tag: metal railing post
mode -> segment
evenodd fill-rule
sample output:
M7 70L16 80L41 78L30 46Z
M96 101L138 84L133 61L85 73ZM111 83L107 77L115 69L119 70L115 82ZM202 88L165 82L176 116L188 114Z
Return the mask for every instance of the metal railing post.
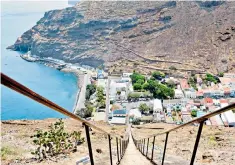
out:
M109 149L110 157L110 161L111 165L113 164L112 161L112 152L111 143L111 139L110 135L108 135L109 145Z
M143 153L144 155L145 143L145 138L143 141Z
M151 157L151 162L153 159L154 150L155 140L155 135L153 139L152 154Z
M119 153L118 142L118 138L116 136L116 141L117 149L117 153L118 163L120 161L119 157Z
M165 143L163 155L162 160L162 165L164 165L164 162L166 150L168 138L169 131L168 133L167 131L166 136Z
M195 158L198 146L200 139L201 134L204 122L204 121L205 120L201 121L199 126L197 135L194 147L193 153L191 159L190 165L193 165L194 163Z
M120 144L120 160L122 157L122 150L121 143L121 139L119 140Z
M89 126L88 126L85 124L84 123L86 135L88 148L89 152L90 161L91 165L94 165L93 155L92 152L92 148L90 138L89 130Z
M149 139L148 137L147 143L146 156L147 158L148 151Z

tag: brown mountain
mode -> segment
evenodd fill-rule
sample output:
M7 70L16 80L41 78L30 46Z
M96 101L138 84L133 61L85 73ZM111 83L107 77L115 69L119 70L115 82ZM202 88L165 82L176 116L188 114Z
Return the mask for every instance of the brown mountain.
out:
M114 72L121 70L129 71L135 69L144 72L148 72L155 69L163 70L167 70L174 67L180 71L189 70L195 70L201 72L209 71L213 73L231 71L235 71L235 2L208 1L206 2L146 2L141 1L123 2L89 2L81 1L77 5L61 10L54 10L45 13L44 17L39 20L36 25L19 37L13 46L7 48L18 51L26 51L31 50L31 53L43 57L50 57L62 59L68 62L97 66L104 64L109 70Z

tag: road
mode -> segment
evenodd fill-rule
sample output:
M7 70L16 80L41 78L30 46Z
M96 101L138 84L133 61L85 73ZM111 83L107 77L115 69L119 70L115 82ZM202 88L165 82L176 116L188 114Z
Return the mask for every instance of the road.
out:
M108 122L109 113L109 109L110 103L109 96L110 82L110 78L108 75L108 79L106 87L106 106L105 117L105 121Z
M83 82L79 93L76 105L74 109L74 113L75 113L81 109L81 108L85 108L85 100L86 102L85 96L86 90L86 86L91 83L90 80L90 76L89 74L85 74L83 78Z

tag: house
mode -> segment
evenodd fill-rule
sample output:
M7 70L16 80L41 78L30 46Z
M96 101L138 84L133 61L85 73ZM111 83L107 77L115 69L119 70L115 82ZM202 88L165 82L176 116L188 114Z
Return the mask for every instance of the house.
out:
M141 111L140 113L139 109L131 109L129 112L129 116L133 118L141 118L142 116Z
M154 104L153 109L153 113L162 112L163 110L162 104L161 100L158 99L154 99L154 103L153 101Z
M98 70L97 73L97 79L103 79L104 77L103 71L102 70Z
M180 82L181 89L184 90L191 88L190 87L188 84L187 79L181 79Z
M179 105L185 106L187 104L188 100L186 99L173 99L169 100L163 100L163 107L172 107L178 105Z
M197 94L195 90L193 89L189 89L191 90L186 90L184 91L185 95L186 98L190 98L193 99L197 97Z
M213 99L211 98L204 98L204 104L208 105L208 104L212 105L213 103Z
M224 76L222 77L227 78L235 78L235 73L224 73Z
M225 98L226 97L230 97L231 92L230 89L231 88L226 87L224 88L223 89Z
M199 98L203 98L204 96L203 97L203 92L204 91L200 90L196 92L196 97Z
M183 98L184 96L183 92L181 92L183 91L179 89L175 89L175 93L174 97L177 98Z
M126 124L126 119L127 111L124 109L118 109L120 110L116 110L112 111L112 118L110 122L111 124L124 125Z
M134 73L128 73L126 72L122 74L122 77L128 77L128 78Z
M119 99L126 100L127 98L127 93L126 93L128 90L127 91L128 87L128 83L124 82L116 81L111 81L110 86L110 91L109 89L110 96L110 100L121 100Z
M227 87L234 88L235 86L235 78L231 78L221 77L219 78L222 85Z

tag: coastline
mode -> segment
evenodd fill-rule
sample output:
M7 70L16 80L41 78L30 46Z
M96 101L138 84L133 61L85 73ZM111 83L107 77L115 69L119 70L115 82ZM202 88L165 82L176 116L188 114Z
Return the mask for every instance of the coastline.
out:
M63 72L68 72L73 73L75 74L78 80L77 85L78 85L78 89L75 100L72 112L75 114L82 108L85 108L85 104L84 106L85 101L85 97L86 87L87 84L90 84L90 74L92 73L88 73L86 72L90 72L91 71L83 68L84 69L86 73L84 73L83 71L77 69L71 68L62 68L64 69L59 70Z

